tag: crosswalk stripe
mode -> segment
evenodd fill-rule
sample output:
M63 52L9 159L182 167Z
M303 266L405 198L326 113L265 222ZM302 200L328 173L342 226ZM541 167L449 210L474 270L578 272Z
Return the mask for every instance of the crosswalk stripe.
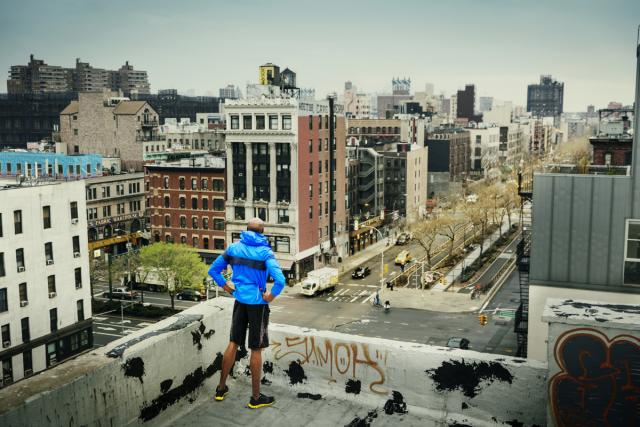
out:
M350 302L352 303L358 299L360 297L358 296L354 297Z

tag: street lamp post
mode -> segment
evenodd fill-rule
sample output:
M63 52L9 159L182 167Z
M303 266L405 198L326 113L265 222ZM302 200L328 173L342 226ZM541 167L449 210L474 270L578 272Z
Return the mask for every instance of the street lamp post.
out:
M380 281L380 288L381 292L383 290L384 280L384 246L381 253L381 260ZM380 240L383 241L384 237L381 231L375 227L366 225L363 225L359 227L362 228L369 228L375 230L380 236ZM357 230L359 228L356 228L356 232Z

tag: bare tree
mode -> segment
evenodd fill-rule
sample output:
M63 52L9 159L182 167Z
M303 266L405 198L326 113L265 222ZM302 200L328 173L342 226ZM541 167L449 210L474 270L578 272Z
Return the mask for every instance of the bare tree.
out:
M416 222L412 228L413 235L424 249L426 253L428 268L431 269L432 263L432 257L436 248L437 239L440 235L442 224L442 220L439 218Z
M449 241L449 257L451 257L453 253L455 242L461 232L468 222L463 216L447 213L440 218L441 222L440 235L445 236Z

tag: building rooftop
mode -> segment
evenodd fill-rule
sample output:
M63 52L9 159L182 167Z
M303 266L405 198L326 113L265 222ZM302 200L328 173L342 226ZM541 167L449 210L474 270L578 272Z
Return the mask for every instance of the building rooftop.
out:
M146 101L123 101L118 103L118 104L114 109L112 114L129 115L133 115L137 113L146 104Z
M70 115L77 114L79 110L79 105L78 101L71 101L69 105L61 111L60 115Z

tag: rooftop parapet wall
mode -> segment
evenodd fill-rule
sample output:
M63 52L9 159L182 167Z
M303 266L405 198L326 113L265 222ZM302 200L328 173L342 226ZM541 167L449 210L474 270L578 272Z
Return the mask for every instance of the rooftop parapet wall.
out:
M492 425L515 422L525 425L544 425L546 419L545 392L547 373L545 364L495 355L299 328L285 325L272 325L269 331L271 346L264 354L264 383L276 386L302 398L310 396L348 400L377 409L379 418L391 423L404 411L425 420L425 425L442 424ZM38 425L42 426L75 425L162 425L194 408L189 404L199 399L211 399L221 366L221 353L227 344L233 300L220 298L193 307L179 314L37 376L0 390L0 426ZM239 351L240 359L235 368L237 381L250 381L244 372L249 358L246 351Z
M543 320L549 323L549 344L548 348L549 374L548 392L549 397L548 414L548 425L562 426L593 425L624 426L640 425L640 306L600 303L593 301L549 298L543 313Z

